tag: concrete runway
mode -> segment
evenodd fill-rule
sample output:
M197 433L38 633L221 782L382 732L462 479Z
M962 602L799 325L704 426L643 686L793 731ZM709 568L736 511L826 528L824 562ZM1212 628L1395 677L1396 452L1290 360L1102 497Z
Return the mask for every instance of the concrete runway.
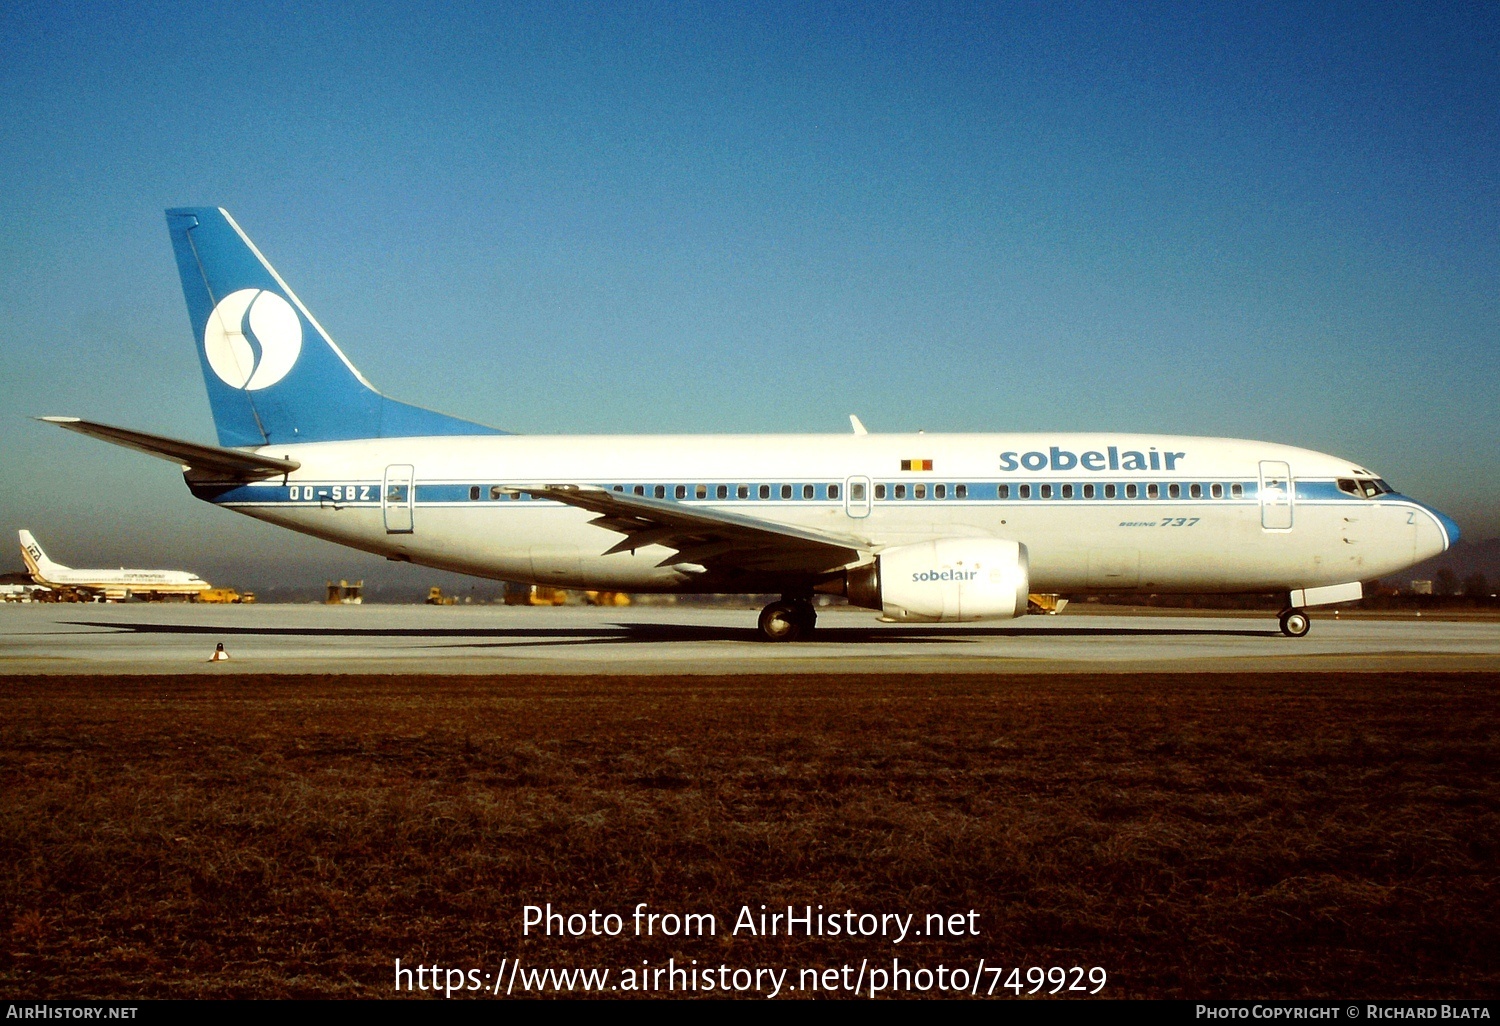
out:
M1301 639L1284 638L1271 615L1106 615L1075 613L990 623L930 625L881 624L868 610L823 609L814 641L780 645L761 642L755 633L756 610L650 606L602 608L261 605L203 606L182 604L7 604L0 607L0 673L439 673L692 674L819 672L1153 672L1364 670L1500 670L1500 621L1336 618L1315 612L1312 633ZM206 660L221 641L232 659L214 665Z

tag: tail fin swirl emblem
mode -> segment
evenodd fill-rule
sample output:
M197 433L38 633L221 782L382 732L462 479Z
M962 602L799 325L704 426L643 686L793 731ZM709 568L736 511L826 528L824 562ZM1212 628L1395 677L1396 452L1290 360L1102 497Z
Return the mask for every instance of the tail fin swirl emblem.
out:
M232 387L252 391L266 388L280 381L294 366L301 351L303 332L299 317L290 304L277 293L248 287L229 294L216 305L205 326L204 345L209 364L220 379Z

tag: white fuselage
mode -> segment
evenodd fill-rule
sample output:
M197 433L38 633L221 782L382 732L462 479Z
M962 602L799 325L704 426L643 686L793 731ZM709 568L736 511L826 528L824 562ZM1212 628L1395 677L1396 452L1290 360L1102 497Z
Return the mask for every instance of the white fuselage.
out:
M387 557L483 577L562 586L641 591L719 591L690 567L659 565L672 551L657 545L604 555L621 538L583 509L506 492L512 486L568 483L597 486L722 510L853 540L871 555L898 545L944 538L996 538L1021 542L1029 552L1031 591L1067 593L1133 590L1206 592L1279 591L1377 579L1445 550L1454 532L1451 522L1419 502L1388 491L1368 495L1374 474L1338 457L1273 443L1198 437L1068 434L734 435L730 436L479 436L363 440L264 447L258 451L302 464L285 478L232 486L189 480L197 496L259 519Z
M79 569L58 567L54 565L41 572L33 572L32 576L37 583L56 588L65 588L98 593L112 599L153 595L193 595L210 589L210 584L193 574L183 571L120 568L116 569Z

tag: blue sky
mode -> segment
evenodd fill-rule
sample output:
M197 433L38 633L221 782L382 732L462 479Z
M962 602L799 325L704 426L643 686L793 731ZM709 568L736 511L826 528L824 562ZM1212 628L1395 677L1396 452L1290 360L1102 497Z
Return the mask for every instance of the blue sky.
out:
M171 468L28 420L62 412L208 441L214 437L161 211L167 206L213 204L230 210L367 376L391 395L520 432L842 431L855 411L875 430L1141 430L1265 438L1349 456L1454 515L1472 538L1500 535L1500 6L1474 5L647 4L411 5L400 10L249 2L121 5L13 3L0 10L0 226L0 527L30 527L70 560L182 564L230 578L261 561L288 575L385 571L378 563L196 504Z

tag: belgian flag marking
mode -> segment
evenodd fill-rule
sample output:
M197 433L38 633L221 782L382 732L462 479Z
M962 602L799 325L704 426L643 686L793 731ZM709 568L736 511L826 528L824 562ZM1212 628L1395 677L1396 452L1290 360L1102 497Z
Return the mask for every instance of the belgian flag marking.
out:
M903 471L932 471L934 462L930 459L908 459L900 461L900 469Z

